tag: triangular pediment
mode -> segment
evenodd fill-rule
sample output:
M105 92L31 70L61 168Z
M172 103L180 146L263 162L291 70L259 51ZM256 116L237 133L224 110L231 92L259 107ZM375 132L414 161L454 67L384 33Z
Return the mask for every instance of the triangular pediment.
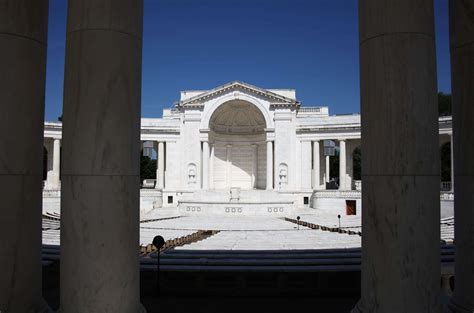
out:
M297 100L289 98L271 91L242 82L238 81L232 82L204 92L185 100L178 102L177 105L179 107L198 106L202 106L207 101L215 97L219 96L223 94L237 91L256 95L263 98L267 99L272 105L277 106L295 106L299 108L300 104Z

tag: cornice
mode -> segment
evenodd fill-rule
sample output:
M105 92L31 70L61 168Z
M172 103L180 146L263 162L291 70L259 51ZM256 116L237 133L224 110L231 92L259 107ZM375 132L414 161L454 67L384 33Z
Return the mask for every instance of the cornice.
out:
M175 106L179 108L182 107L190 108L195 107L202 107L207 100L209 99L228 92L237 89L250 92L257 95L262 96L270 100L272 106L278 107L282 106L286 106L299 108L300 104L298 101L282 96L270 91L245 83L239 81L236 81L220 86L208 91L185 100L178 102Z

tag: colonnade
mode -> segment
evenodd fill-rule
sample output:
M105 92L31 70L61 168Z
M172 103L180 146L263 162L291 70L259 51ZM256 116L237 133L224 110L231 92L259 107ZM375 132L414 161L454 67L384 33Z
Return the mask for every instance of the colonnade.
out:
M61 242L61 312L138 312L143 310L139 298L138 232L139 228L139 145L141 65L141 48L143 0L69 0L64 105ZM354 312L440 312L439 173L433 0L401 1L359 0L362 126L362 147L364 154L363 180L362 296ZM16 133L16 137L2 136L0 140L0 187L5 193L0 205L0 267L5 275L0 275L0 310L7 312L44 312L48 309L41 297L41 193L45 66L48 0L24 1L20 7L15 0L4 0L5 4L0 12L0 65L5 74L0 77L0 92L2 134ZM453 312L472 312L474 308L472 293L474 289L474 224L472 205L474 201L474 148L472 142L474 111L474 69L474 6L471 0L452 0L450 9L453 91L456 239L456 286L449 308ZM267 162L267 189L272 181L273 162ZM273 141L267 141L267 160L273 160Z
M330 155L324 155L325 167L323 182L321 185L320 164L321 160L320 155L320 149L321 143L325 140L316 140L312 142L313 150L312 161L313 175L312 180L313 184L312 188L315 190L326 189L325 185L330 182ZM338 139L339 143L339 190L351 190L352 188L351 184L347 184L347 162L346 139Z

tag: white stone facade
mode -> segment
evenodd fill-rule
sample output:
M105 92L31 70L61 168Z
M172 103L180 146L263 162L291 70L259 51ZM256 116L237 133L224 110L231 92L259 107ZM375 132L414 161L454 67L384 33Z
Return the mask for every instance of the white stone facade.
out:
M271 208L273 213L287 214L294 208L334 205L338 200L343 207L346 199L354 199L360 208L360 192L342 192L326 197L326 184L329 180L329 157L325 156L324 141L333 140L340 151L338 187L339 191L360 190L360 181L355 181L353 174L353 152L361 143L360 115L356 114L331 116L327 107L305 107L297 100L295 90L285 89L264 89L237 81L206 91L182 91L180 100L173 108L163 110L163 118L141 118L141 139L157 150L157 174L156 191L150 190L142 194L142 211L146 212L153 208L182 206L187 215L205 211L197 204L206 203L207 213L220 213L214 207L221 207L221 213L233 211L226 203L230 202L229 191L231 187L239 188L243 191L241 202L253 204L264 212ZM45 122L45 147L48 156L45 189L56 190L60 188L60 146L62 125L58 122ZM439 119L440 145L451 138L451 117L443 117ZM249 212L248 206L239 212Z

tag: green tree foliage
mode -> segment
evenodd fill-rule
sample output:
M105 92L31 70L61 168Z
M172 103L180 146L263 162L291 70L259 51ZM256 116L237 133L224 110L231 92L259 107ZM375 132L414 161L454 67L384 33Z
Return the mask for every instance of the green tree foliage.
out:
M438 95L438 102L439 112L439 116L448 116L452 115L451 102L451 95L449 94L444 94L443 92L439 92Z
M442 145L440 153L441 161L441 181L451 181L451 143L449 142L443 145Z
M156 179L157 161L158 160L154 160L147 156L143 156L141 153L140 166L140 182L143 182L144 179Z

